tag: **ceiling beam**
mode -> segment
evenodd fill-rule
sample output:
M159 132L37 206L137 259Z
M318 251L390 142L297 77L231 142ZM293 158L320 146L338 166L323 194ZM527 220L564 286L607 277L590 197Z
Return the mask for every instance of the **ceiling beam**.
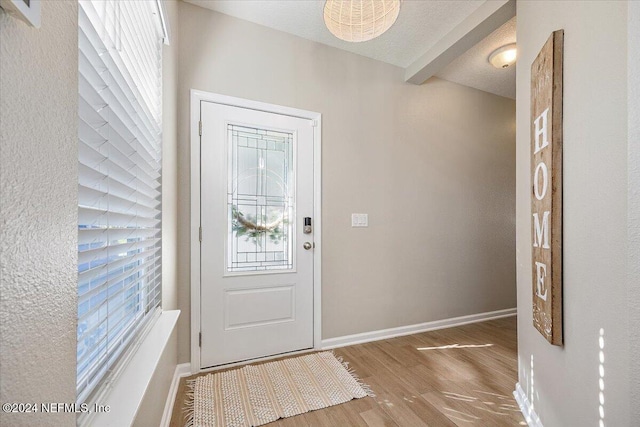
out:
M482 40L510 19L516 15L516 0L492 0L484 2L481 6L441 39L423 55L405 69L405 81L415 84L421 84L448 65L452 61Z

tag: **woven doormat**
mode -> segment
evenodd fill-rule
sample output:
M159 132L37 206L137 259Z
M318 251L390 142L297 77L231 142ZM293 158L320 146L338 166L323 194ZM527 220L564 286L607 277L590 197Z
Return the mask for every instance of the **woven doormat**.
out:
M187 381L188 388L186 408L187 420L186 427L233 427L259 426L276 420L335 405L355 399L373 395L369 387L361 382L348 367L347 363L337 358L330 352L322 352L256 365L249 365L238 369L201 376Z

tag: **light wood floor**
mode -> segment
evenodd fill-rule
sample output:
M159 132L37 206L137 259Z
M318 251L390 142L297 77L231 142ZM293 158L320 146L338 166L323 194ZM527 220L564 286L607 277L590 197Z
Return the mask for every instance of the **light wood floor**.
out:
M368 427L391 426L409 427L485 426L493 427L526 425L512 395L517 379L517 350L516 317L502 319L335 349L335 353L348 361L360 378L372 388L376 396L351 401L343 404L270 423L268 427L337 426L361 426ZM185 397L185 378L179 385L170 426L181 427L185 424L182 409Z

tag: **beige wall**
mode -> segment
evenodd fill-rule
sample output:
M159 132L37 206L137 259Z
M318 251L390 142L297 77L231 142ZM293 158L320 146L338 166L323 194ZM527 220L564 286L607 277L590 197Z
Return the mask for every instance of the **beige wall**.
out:
M189 193L189 92L190 88L315 111L323 113L323 242L322 337L327 338L515 307L515 116L514 101L437 79L419 87L404 83L402 69L180 2L178 197L178 304L182 312L179 328L179 362L189 361L190 292L189 287L190 244L189 239L190 198ZM354 229L349 226L352 212L369 213L369 229Z
M623 2L599 1L579 2L519 0L517 10L517 27L519 54L517 74L517 187L516 194L518 303L519 381L545 427L594 426L599 424L599 329L604 328L604 424L610 426L630 426L629 363L626 271L627 209L627 4ZM530 165L530 65L552 31L564 28L564 189L564 251L564 347L555 347L548 344L532 325Z
M628 233L629 244L628 265L629 274L628 281L628 297L630 304L630 319L629 330L631 334L630 345L630 355L640 355L640 286L640 234L640 2L634 1L628 3L628 103L629 107L628 118L629 133L628 138L628 148L629 152L628 163L628 214L629 218ZM631 402L635 402L631 407L631 419L636 421L640 419L640 387L640 357L631 357Z
M0 402L74 402L76 397L77 231L77 96L78 90L77 1L44 1L42 5L42 27L36 29L0 11L0 259L0 334L2 339L0 355ZM0 424L8 426L75 426L75 414L10 414L0 413Z

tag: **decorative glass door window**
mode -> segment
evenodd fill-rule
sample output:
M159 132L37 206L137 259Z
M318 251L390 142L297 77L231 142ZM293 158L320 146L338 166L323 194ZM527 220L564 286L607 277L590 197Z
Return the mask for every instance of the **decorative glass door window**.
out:
M241 272L255 272L277 270L293 270L294 221L295 185L293 164L294 142L293 133L282 132L229 124L227 128L229 148L228 162L227 199L228 212L227 261L226 271L230 273Z

